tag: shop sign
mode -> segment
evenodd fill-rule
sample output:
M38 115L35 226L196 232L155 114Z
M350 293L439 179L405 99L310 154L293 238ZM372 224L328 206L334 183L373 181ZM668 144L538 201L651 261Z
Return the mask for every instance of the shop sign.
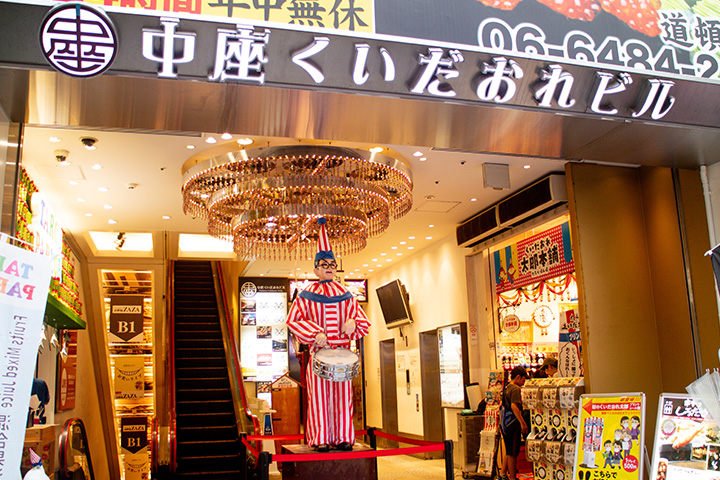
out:
M363 35L357 32L351 36L300 26L296 28L224 23L210 16L197 20L178 15L160 17L111 12L111 17L119 33L117 52L107 73L183 80L334 91L451 102L473 105L498 105L562 113L621 118L631 121L664 122L715 127L720 121L720 110L714 102L716 85L688 81L671 73L654 71L638 61L604 66L580 54L583 48L594 55L589 47L575 38L568 45L569 59L540 54L547 46L538 45L538 55L529 46L534 35L524 35L525 42L507 40L487 46L466 46L432 40L425 43L407 40L398 36ZM25 49L11 49L0 45L0 63L21 68L45 68L53 63L43 56L39 46L30 45ZM10 23L2 34L10 38L23 36L28 24L40 24L48 9L35 5L27 5L28 21ZM70 45L82 51L93 51L97 44L77 30ZM0 0L0 16L16 15L20 9ZM490 33L488 38L506 38L502 33ZM84 3L86 8L98 8Z
M685 394L660 394L652 460L651 480L682 480L687 479L708 480L720 478L720 429L700 400Z
M57 393L55 406L57 412L74 409L75 408L76 392L77 356L77 330L69 330L65 332L66 338L65 343L67 350L67 355L58 355L57 383L56 388Z
M502 323L503 331L510 333L513 333L518 331L520 327L520 320L518 316L510 314L504 317Z
M575 271L570 239L569 222L565 223L506 247L493 253L496 289L498 293L535 283Z
M144 295L111 295L110 312L109 323L110 321L110 342L127 342L138 343L143 341L143 315Z
M585 479L643 480L643 461L645 413L645 395L641 393L582 395L580 399L580 414L574 470L575 474L574 478Z
M583 377L582 349L579 316L578 309L570 309L560 314L560 320L559 341L558 348L559 352L558 359L558 377Z
M147 447L148 440L147 435L147 425L148 419L144 416L123 416L121 419L121 447L124 451L135 454Z
M3 286L0 295L0 318L4 319L0 343L0 478L17 478L19 474L29 408L38 350L38 335L41 331L50 281L50 258L0 241L0 257L3 261L0 276Z
M43 194L39 192L34 192L30 198L32 215L30 227L33 234L33 250L37 253L53 257L52 264L52 277L61 277L62 273L62 238L63 234L61 225L58 217L51 208L48 202Z

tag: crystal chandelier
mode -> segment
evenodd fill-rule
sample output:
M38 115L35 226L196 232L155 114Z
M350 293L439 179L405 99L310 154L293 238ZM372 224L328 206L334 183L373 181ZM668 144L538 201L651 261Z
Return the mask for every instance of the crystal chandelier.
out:
M316 219L321 216L327 219L326 227L335 254L341 256L359 252L366 246L367 238L380 234L389 227L390 218L397 219L409 212L412 206L412 183L409 166L398 158L358 149L323 145L304 145L300 144L241 149L201 161L186 168L183 175L183 207L184 213L207 220L209 235L233 242L235 253L245 258L260 258L270 260L308 259L315 254L317 247L318 227Z

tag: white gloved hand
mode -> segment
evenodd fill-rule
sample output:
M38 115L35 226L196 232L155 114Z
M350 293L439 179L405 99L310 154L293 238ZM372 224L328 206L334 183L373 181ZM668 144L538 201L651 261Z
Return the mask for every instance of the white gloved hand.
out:
M315 337L314 343L317 347L322 348L326 346L327 344L327 337L324 333L320 332Z
M356 329L356 323L354 319L351 319L346 322L343 325L341 329L342 333L346 334L347 335L352 335Z

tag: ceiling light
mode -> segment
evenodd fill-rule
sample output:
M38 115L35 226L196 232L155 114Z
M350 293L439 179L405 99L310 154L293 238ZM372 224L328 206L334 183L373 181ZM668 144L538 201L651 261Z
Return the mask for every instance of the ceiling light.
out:
M470 201L473 202L477 201L477 198L471 198Z
M94 170L98 170L102 169L102 166L99 164L94 164L91 168Z
M91 213L86 213L85 216L87 217L91 217L94 215Z
M49 141L53 143L59 143L61 140L61 138L54 136L53 136L49 138Z
M435 225L431 224L427 226L430 228L434 228L434 226Z
M362 267L367 267L370 265L366 264L363 264Z
M388 254L384 252L379 255L383 256L386 256Z
M368 272L372 272L375 270L373 269L368 269Z
M426 240L432 240L432 237L430 236L425 237Z
M374 258L370 261L376 262L379 260L376 258Z
M96 149L96 144L98 141L98 139L93 137L81 137L80 140L83 145L86 149L91 151Z
M255 142L252 139L248 138L237 139L237 144L245 146L250 145Z
M370 155L367 151L326 145L300 145L294 144L235 151L213 157L192 166L183 171L183 209L185 214L206 220L208 232L214 237L233 241L235 253L241 257L280 260L314 256L317 248L318 216L327 218L326 227L334 253L343 256L359 252L366 247L368 238L380 235L388 228L391 219L399 219L412 209L412 180L407 164L384 155ZM274 171L284 172L279 176L269 176ZM270 221L276 227L267 228Z
M400 253L397 253L396 256L401 256L404 254Z
M162 218L163 220L167 220L171 219L171 216L167 215L163 215Z
M208 137L205 141L207 142L205 143L212 144L217 143L217 140L213 137Z
M382 267L382 264L378 264L376 265L378 268Z
M531 165L524 165L523 168L526 169L530 169L531 167Z
M74 180L70 180L69 183L69 184L74 186L79 185L79 182L78 182Z
M78 197L77 200L79 202L84 202L87 200L81 197Z
M71 164L67 160L69 153L69 151L65 149L55 149L54 152L55 160L62 165L67 165Z
M399 247L396 246L391 246L391 249L395 250Z
M410 246L409 245L408 250L411 250L415 248L411 246Z
M187 145L186 148L190 150L194 149L197 147L194 145Z
M400 245L404 245L408 242L404 241L399 242Z
M112 209L113 207L112 205L106 204L104 205L104 209Z
M232 138L232 135L226 132L221 135L221 139L226 140L228 140Z
M423 155L424 154L420 151L417 151L413 153L413 156L418 157L422 157Z
M409 236L408 239L410 240L414 240L415 238L415 236Z
M427 159L426 157L422 157L418 160L422 162L423 162L427 160Z
M387 262L390 262L394 259L391 258L386 259Z
M383 147L377 146L369 149L370 152L373 153L379 153L383 151L384 149Z
M107 192L110 190L106 187L99 187L99 192Z
M115 224L119 223L117 221L113 219L109 219L108 222L110 224Z

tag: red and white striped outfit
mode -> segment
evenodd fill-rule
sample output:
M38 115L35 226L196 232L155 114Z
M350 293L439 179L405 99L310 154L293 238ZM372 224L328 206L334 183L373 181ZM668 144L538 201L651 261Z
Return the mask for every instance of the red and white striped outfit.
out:
M346 294L347 290L335 281L321 281L311 284L305 291L323 297L320 301L311 300L300 295L293 302L287 318L287 325L300 343L312 345L318 333L324 332L328 339L326 348L349 347L350 341L359 339L368 334L370 324L364 312L354 297L338 301L332 298ZM306 373L306 379L308 394L308 410L305 428L306 443L311 446L324 444L335 445L344 442L354 443L352 381L341 382L325 380L312 373L312 359ZM350 319L355 319L356 329L351 335L341 334L341 326ZM312 348L313 355L318 348Z

